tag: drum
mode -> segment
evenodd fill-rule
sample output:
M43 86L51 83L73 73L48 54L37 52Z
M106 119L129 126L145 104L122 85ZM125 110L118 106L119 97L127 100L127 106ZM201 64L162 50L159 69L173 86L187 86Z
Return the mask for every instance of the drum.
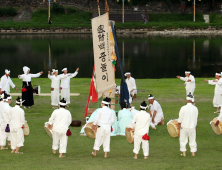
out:
M51 139L52 137L52 132L53 124L49 129L48 125L50 124L46 123L45 124L44 128L46 132L49 136Z
M168 122L167 125L167 129L169 134L174 138L175 138L179 137L180 133L180 129L177 128L178 122L177 120L172 120Z
M90 138L93 139L95 139L96 135L97 127L97 125L95 130L96 131L92 130L93 122L91 122L87 124L84 130L86 135Z
M222 133L222 124L220 121L218 127L215 127L215 124L217 121L218 120L217 117L215 118L210 122L212 129L217 135L221 135Z
M29 135L30 131L29 127L27 123L28 122L25 122L23 130L24 136L25 137Z
M131 144L135 143L134 142L134 133L135 129L132 129L129 133L128 129L130 128L126 127L125 132L126 137L128 142Z

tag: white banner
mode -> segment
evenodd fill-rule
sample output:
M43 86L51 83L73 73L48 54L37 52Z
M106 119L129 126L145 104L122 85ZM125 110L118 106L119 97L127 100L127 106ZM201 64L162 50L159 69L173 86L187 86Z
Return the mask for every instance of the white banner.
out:
M96 81L96 85L98 93L98 97L101 97L103 93L113 89L116 87L114 75L114 70L112 66L111 55L110 50L109 29L109 22L108 13L105 14L100 16L92 19L92 27L93 41L94 57L95 69Z

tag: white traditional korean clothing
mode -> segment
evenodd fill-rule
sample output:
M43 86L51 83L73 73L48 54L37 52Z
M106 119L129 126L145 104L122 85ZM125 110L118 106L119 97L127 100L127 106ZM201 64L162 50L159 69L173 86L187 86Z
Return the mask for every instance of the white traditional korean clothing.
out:
M154 119L154 123L153 123L155 126L159 124L158 123L161 121L162 117L164 120L164 117L162 109L159 103L155 100L154 100L153 104L150 104L151 115L153 116L155 110L156 111L157 111L156 115Z
M186 103L188 104L180 108L178 123L181 123L180 136L180 150L181 152L185 152L186 150L186 146L188 142L188 137L189 139L190 152L195 152L197 151L196 136L196 130L198 115L198 110L196 106L192 105L192 103Z
M76 77L75 76L79 73L77 72L76 72L72 74L70 73L68 73L66 74L71 75L66 78L61 79L61 83L60 87L62 88L61 91L61 99L64 98L66 99L67 104L70 104L70 78ZM60 74L63 75L65 74Z
M1 126L3 122L2 111L4 106L4 102L2 101L0 101L0 146L1 144L1 140L3 137L2 138L3 132L2 128L3 129Z
M66 135L68 128L69 130L69 125L70 125L72 121L72 117L70 112L67 110L63 108L58 109L54 110L50 118L48 123L51 125L53 125L52 132L53 130L53 142L52 149L54 150L58 150L58 145L59 147L59 153L66 153L67 146L68 140L68 136ZM60 143L60 147L59 145Z
M3 121L1 125L2 135L0 143L0 146L6 146L6 139L8 138L10 141L10 132L5 132L5 131L7 124L9 124L11 118L10 116L11 108L8 102L5 102L3 106L4 106L2 111L2 115Z
M180 77L181 80L185 81L185 84L186 94L187 96L190 92L192 96L194 92L196 87L195 83L195 79L193 75L188 76L190 77ZM188 80L191 80L189 83Z
M1 78L0 87L2 92L3 91L4 91L8 94L10 94L10 86L13 88L15 88L15 86L10 77L8 75L8 77L5 75L4 74Z
M148 134L149 132L149 128L151 124L150 125L151 119L150 114L145 111L142 110L134 116L132 121L131 122L129 126L130 128L134 128L135 126L134 137L134 147L133 152L137 154L139 153L141 141L142 143L142 147L144 156L148 156L149 154L149 144L148 140L144 140L142 139L143 135Z
M48 75L48 78L51 79L51 88L54 88L53 92L52 90L51 93L51 105L56 106L58 106L59 102L59 95L60 83L60 79L66 78L68 77L67 73L66 75L62 74L60 75L56 75L58 76L52 75Z
M222 110L221 108L220 113L218 117L218 119L222 124Z
M132 103L132 98L133 100L134 94L135 94L137 89L135 79L132 77L128 78L130 79L127 78L125 82L126 82L128 88L129 94L130 99L129 97L129 103Z
M95 141L93 149L95 150L99 150L101 145L103 145L104 152L110 152L110 139L111 127L114 122L114 118L112 110L107 107L108 106L103 106L98 112L94 120L94 122L93 124L98 126L97 129Z
M217 82L213 82L213 80L209 80L208 83L211 85L215 85L214 95L213 102L214 107L221 107L222 105L222 94L221 96L222 92L222 78L220 78Z
M11 119L9 123L10 127L11 139L11 149L14 150L17 148L15 147L20 147L24 146L24 135L22 127L25 123L25 114L24 110L17 105L14 106L16 107L11 108Z

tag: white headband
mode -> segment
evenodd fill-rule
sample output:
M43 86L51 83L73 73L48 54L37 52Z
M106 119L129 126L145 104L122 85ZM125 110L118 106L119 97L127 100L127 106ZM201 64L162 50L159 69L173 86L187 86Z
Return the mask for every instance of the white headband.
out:
M149 107L147 106L145 107L140 105L141 110L142 109L146 109L145 110Z
M6 97L8 98L3 100L3 101L7 101L12 99L12 97L10 96L8 97Z
M148 100L153 99L154 99L153 95L152 97L148 97Z
M21 107L22 105L22 103L26 100L22 101L22 100L21 98L19 103L16 99L16 104L20 104Z
M58 70L52 69L53 74L54 72L58 72Z
M221 76L221 74L217 73L214 75Z
M131 74L131 72L126 72L124 75L126 76L127 75Z
M67 68L63 68L62 71L68 70L67 69Z
M190 74L192 72L189 71L185 71L185 74Z
M105 101L102 101L103 104L110 105L110 103Z
M66 103L59 102L59 105L64 106L66 106L68 104Z
M8 74L10 73L10 70L5 69L5 73Z
M194 97L193 95L192 102L195 102Z
M193 101L193 98L189 97L185 98L190 101Z

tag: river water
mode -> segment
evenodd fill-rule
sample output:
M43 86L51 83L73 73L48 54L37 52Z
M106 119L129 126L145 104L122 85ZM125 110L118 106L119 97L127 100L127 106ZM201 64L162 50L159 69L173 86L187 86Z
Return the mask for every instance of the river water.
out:
M213 77L216 71L222 71L222 37L216 36L188 36L184 37L135 35L118 35L118 45L124 72L130 69L133 77L142 79L147 78L171 78L177 75L184 75L184 70L190 70L195 77ZM50 35L0 35L0 73L3 75L6 68L11 70L11 77L17 77L17 75L23 73L22 68L25 65L31 68L31 73L36 73L40 71L44 71L43 77L47 77L47 71L48 71L54 68L59 69L60 73L63 66L68 68L69 72L74 72L78 66L80 69L78 77L91 77L94 63L92 37L91 35L83 34L78 35L72 34L54 34ZM117 67L116 78L120 78L121 76L118 62L116 66Z

